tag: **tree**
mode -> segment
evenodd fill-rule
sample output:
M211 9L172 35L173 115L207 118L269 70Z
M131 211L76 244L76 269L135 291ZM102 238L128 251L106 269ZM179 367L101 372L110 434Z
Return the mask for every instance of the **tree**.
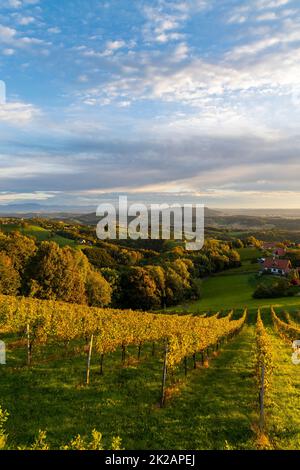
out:
M138 309L147 310L159 307L160 305L160 299L157 293L157 287L154 280L146 269L139 267L132 267L124 271L122 278L122 302L123 306Z
M94 247L92 248L87 248L83 251L87 257L92 265L98 268L111 268L116 266L116 262L110 254L103 248Z
M36 244L34 239L25 236L18 232L12 232L9 236L1 235L0 240L0 250L5 251L6 253L11 259L13 266L22 276L32 258L35 254L37 249Z
M172 266L168 266L166 270L166 296L168 305L173 305L178 303L185 299L186 295L186 290L190 287L189 283L180 276Z
M90 271L87 276L86 284L86 288L88 303L91 306L104 307L109 305L111 301L112 288L111 287L101 274L95 271Z
M116 307L120 305L121 291L121 276L119 272L115 269L109 268L102 268L100 272L104 278L109 284L112 290L112 298L111 300L112 306Z
M244 245L242 241L238 238L233 240L232 241L231 243L233 248L235 248L239 249L244 247Z
M247 236L245 243L247 244L245 245L252 246L258 248L260 248L262 246L262 242L257 239L253 236L249 236L248 238Z
M160 300L160 306L165 306L166 298L166 282L164 269L160 266L153 266L149 265L145 267L151 277L154 281L156 285L156 294L157 296Z
M16 295L21 284L20 279L20 275L13 266L12 259L3 252L0 252L0 293L7 295Z
M230 263L230 266L235 267L237 267L241 265L241 261L240 254L235 250L230 250L228 254L229 259Z
M28 294L44 299L61 300L67 302L82 303L86 303L86 297L85 284L89 266L88 260L80 251L76 252L69 247L60 248L55 242L42 242L39 248L29 267L27 275L29 279L29 290Z
M285 278L278 278L273 280L271 284L262 283L258 284L255 291L253 295L254 298L274 298L279 297L292 296L294 293L291 288L289 281Z

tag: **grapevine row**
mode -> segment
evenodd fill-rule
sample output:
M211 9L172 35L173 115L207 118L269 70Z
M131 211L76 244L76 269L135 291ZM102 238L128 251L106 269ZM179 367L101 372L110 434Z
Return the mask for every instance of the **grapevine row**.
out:
M256 380L259 391L260 417L260 429L263 433L265 425L265 416L264 409L265 399L268 398L268 394L272 380L273 368L273 361L272 344L263 324L260 311L258 310L256 329L256 344L255 367Z
M287 323L284 322L280 319L278 317L275 312L274 308L272 306L271 311L272 319L276 330L283 339L290 341L292 341L299 338L300 336L300 326L291 320Z
M92 347L101 357L101 372L104 355L122 348L122 356L124 361L127 346L135 345L140 349L144 343L151 343L163 342L165 346L163 396L167 371L174 368L189 357L199 353L203 353L212 347L218 347L223 340L239 332L246 319L246 309L240 320L232 320L233 311L223 318L218 318L218 314L211 317L197 317L189 315L177 315L155 314L126 310L103 309L74 304L69 304L52 301L45 301L29 298L20 298L5 296L0 296L0 329L15 333L27 334L28 363L30 366L33 349L35 344L45 344L51 342L60 342L66 345L73 340L84 339L89 340L89 351L87 371L87 384L89 382Z

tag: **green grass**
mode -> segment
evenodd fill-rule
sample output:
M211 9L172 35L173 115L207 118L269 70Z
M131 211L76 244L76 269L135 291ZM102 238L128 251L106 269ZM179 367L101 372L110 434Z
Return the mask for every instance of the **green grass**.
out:
M224 347L220 356L212 360L209 368L194 372L178 397L172 401L168 407L162 413L162 429L160 446L166 445L170 448L210 450L237 449L254 449L254 436L252 430L252 424L255 419L255 407L256 393L254 385L252 352L253 344L253 327L247 326L238 337ZM176 441L174 442L174 429L176 429Z
M34 237L38 242L47 241L52 241L56 242L59 246L63 247L68 245L74 247L75 247L76 243L74 240L68 239L64 237L57 235L54 233L41 227L34 225L29 225L24 228L20 225L16 224L0 225L0 230L6 233L9 233L13 231L18 231L24 235Z
M203 280L200 288L201 292L201 299L184 305L185 312L203 312L207 310L212 310L216 311L224 309L238 308L242 308L246 306L251 309L259 307L265 308L271 305L284 308L300 307L300 297L286 297L271 299L254 299L252 295L255 289L256 284L262 281L262 278L257 278L254 273L246 274L235 274L217 275ZM182 309L182 305L170 310L175 311ZM267 282L269 276L264 276L263 281Z
M246 248L241 248L237 250L239 252L241 259L242 262L246 261L255 260L258 258L260 258L262 256L262 252L260 250L253 247L244 247Z
M274 374L270 397L271 401L269 405L267 427L269 437L273 448L281 450L300 450L300 367L293 364L291 360L292 349L290 345L285 343L274 331L270 326L267 330L271 338L274 355Z

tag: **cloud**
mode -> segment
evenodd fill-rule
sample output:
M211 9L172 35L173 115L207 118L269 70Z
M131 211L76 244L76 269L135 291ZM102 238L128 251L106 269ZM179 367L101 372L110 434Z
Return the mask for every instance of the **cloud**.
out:
M8 7L15 8L20 8L22 5L22 1L20 0L8 0L7 3Z
M10 8L16 9L20 9L24 6L30 6L37 5L39 2L39 0L6 0L7 7Z
M21 25L26 26L31 24L35 22L35 18L31 16L23 16L18 19L18 23Z
M0 23L0 43L11 46L11 48L16 48L16 49L29 47L33 45L41 45L39 46L51 45L51 43L38 38L25 36L20 35L17 30L11 27L2 25Z
M169 42L183 40L186 34L181 31L185 23L193 12L204 8L207 4L207 2L190 0L185 2L167 2L163 1L159 2L153 2L153 6L146 5L143 10L146 20L143 31L144 36L147 42L155 42L164 44Z
M108 41L106 44L106 48L104 52L103 51L103 55L109 55L113 54L114 51L121 49L126 45L125 41L121 40L117 40L113 41Z
M255 55L265 50L273 47L279 45L284 45L292 43L296 43L300 42L300 30L293 29L290 31L285 31L278 33L266 38L245 45L239 46L234 47L226 56L236 60L242 58L246 55Z
M255 2L251 2L247 5L240 5L231 9L230 14L227 20L227 23L232 24L243 24L247 22L252 20L261 21L274 21L280 19L293 11L282 8L289 4L291 0L259 0ZM257 12L261 12L261 13L257 15Z
M109 57L114 55L114 53L126 47L127 47L127 45L125 41L121 40L108 40L105 45L105 49L101 51L96 50L87 48L86 46L77 46L76 49L80 51L81 51L82 55L86 57L97 58Z
M278 17L276 13L274 12L266 12L268 13L264 13L260 15L259 15L256 17L257 21L274 21L278 19Z
M15 29L11 28L6 26L0 25L0 41L5 42L10 42L15 38L16 34L17 33Z
M48 32L52 34L59 34L61 31L62 30L58 27L50 27L52 28L48 28Z
M39 201L45 201L52 198L56 196L56 194L38 191L34 192L20 193L14 192L16 193L10 192L0 192L0 205L12 203L19 201L32 201L30 200Z
M5 50L4 48L2 53L7 56L11 56L14 55L15 51L14 49L10 48L6 48Z
M256 8L260 9L264 9L279 8L288 4L292 0L258 0L255 5L256 5Z
M168 103L178 103L203 108L209 111L210 107L222 109L227 104L230 108L234 102L247 106L251 106L251 102L266 98L287 95L291 96L299 90L298 78L300 71L300 47L280 52L276 51L260 57L256 56L255 52L264 51L268 45L274 44L279 40L275 37L270 43L259 42L251 46L240 46L227 53L223 61L218 64L193 57L189 57L188 47L183 43L166 56L162 54L153 57L149 55L135 55L134 60L144 66L140 68L123 66L123 62L126 58L118 57L118 65L122 67L119 74L115 73L108 83L102 83L79 93L82 100L97 103L117 103L119 99L127 101L152 100ZM287 36L282 39L288 43L293 37ZM255 61L250 61L251 56L255 56Z
M0 109L0 122L4 122L18 126L22 126L31 122L34 118L40 114L40 111L36 107L31 104L27 104L18 102L12 102L10 103L1 104Z
M248 137L244 135L233 138L202 135L185 137L174 134L168 138L164 137L159 140L141 139L131 142L124 140L115 141L107 139L102 140L94 138L90 140L74 136L71 140L64 140L60 154L49 142L48 151L44 146L40 148L38 143L28 151L20 141L20 150L16 149L15 159L1 155L0 160L4 172L0 174L0 183L3 191L15 191L15 181L18 181L19 191L23 193L37 191L42 187L44 192L54 191L72 192L94 198L101 192L123 191L138 192L188 192L192 195L201 194L208 197L217 196L216 191L225 195L230 193L257 192L274 193L287 190L298 192L298 182L294 175L299 175L300 167L298 157L300 146L299 138L294 138L292 146L290 141L279 139L275 142L268 142L261 138Z
M230 25L231 23L236 24L242 24L246 22L247 20L247 16L243 14L239 13L235 13L229 17L227 21Z
M226 200L237 201L239 197L253 201L262 193L265 201L278 191L285 198L298 193L299 156L300 48L300 27L297 8L291 9L288 1L265 0L241 3L237 1L220 2L189 0L158 0L138 2L117 2L121 13L130 5L121 27L117 30L115 21L117 17L113 2L108 2L102 17L93 16L85 1L80 14L64 17L61 29L53 24L53 17L43 16L43 1L40 9L30 8L30 1L16 2L15 11L2 18L0 29L1 59L12 77L11 66L26 67L26 78L34 104L26 104L24 98L15 96L15 101L0 108L1 167L0 188L7 192L35 198L35 192L43 190L46 195L61 190L67 199L76 194L87 202L99 194L122 189L128 191L184 192L202 196L212 202ZM41 55L24 59L23 50L48 46L49 33L58 53L45 60ZM18 85L22 77L21 72L11 88L20 94L26 87ZM36 71L42 82L35 92ZM34 18L36 14L36 23L25 19L20 28L20 18ZM33 25L25 35L26 23ZM61 13L66 8L61 1ZM203 14L210 8L213 14Z

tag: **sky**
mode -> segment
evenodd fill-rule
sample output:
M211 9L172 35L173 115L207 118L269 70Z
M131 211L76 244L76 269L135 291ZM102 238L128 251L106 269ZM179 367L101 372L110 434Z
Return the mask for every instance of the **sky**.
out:
M300 7L299 0L134 0L0 0L0 79L6 84L6 102L0 101L0 204L35 202L46 206L95 207L104 199L120 193L142 200L160 200L180 197L205 204L211 207L300 208Z

